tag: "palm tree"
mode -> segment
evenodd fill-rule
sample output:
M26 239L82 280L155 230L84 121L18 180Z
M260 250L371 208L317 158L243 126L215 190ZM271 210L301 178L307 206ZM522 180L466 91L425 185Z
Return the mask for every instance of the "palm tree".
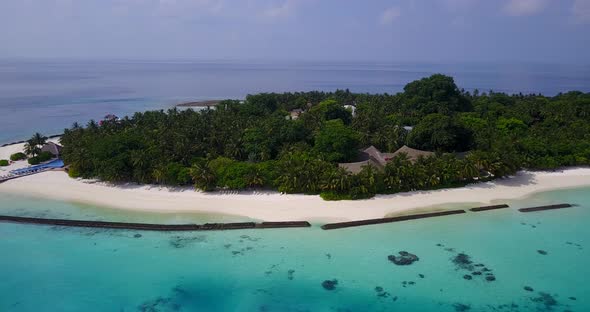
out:
M152 176L158 184L162 183L164 181L165 175L165 169L160 166L159 166L152 171Z
M190 174L194 182L195 188L204 191L209 191L214 189L216 185L215 184L216 178L214 174L204 161L196 164L192 166L190 170Z
M35 133L31 139L36 145L41 146L47 143L47 140L48 138L37 132L38 133Z
M460 170L461 172L461 178L464 180L471 180L476 177L480 177L479 171L477 167L473 162L468 159L466 159L461 162L461 166Z
M260 186L264 185L264 177L262 172L259 167L254 167L253 169L248 172L245 176L246 183L248 187L253 187Z
M335 169L329 171L329 172L325 173L325 177L321 183L320 189L340 193L344 193L350 189L350 173L345 169L340 167Z
M34 157L41 153L41 147L47 143L47 137L46 137L41 134L37 132L28 140L27 141L24 147L24 151L26 155L31 155Z
M370 193L377 193L377 186L379 178L377 170L375 167L369 164L370 165L363 166L361 170L358 175L360 179L361 184L365 186Z
M35 142L31 139L27 141L24 146L24 152L26 155L35 157L41 152L40 148L35 144Z

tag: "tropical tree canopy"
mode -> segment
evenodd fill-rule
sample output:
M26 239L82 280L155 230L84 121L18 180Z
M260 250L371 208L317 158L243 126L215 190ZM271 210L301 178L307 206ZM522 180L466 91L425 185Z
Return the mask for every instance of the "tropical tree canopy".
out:
M434 75L405 85L404 92L396 94L359 94L344 90L325 92L267 93L247 96L245 101L225 100L215 108L198 111L188 110L147 111L117 120L98 123L92 120L83 126L77 123L63 132L61 158L69 165L71 175L117 182L133 182L172 185L191 185L200 190L259 188L273 189L288 193L320 194L327 199L356 199L369 197L375 194L454 186L512 174L522 168L543 169L590 164L590 94L571 92L554 96L469 92L459 89L452 78L444 75ZM387 161L384 167L365 166L359 173L353 174L339 167L337 162L355 162L359 150L371 145L389 154L404 145L419 149L437 152L435 156L414 158L402 153ZM36 156L47 139L36 133L26 144L26 153ZM292 120L287 113L294 108L304 110L300 118ZM355 117L344 105L356 105Z

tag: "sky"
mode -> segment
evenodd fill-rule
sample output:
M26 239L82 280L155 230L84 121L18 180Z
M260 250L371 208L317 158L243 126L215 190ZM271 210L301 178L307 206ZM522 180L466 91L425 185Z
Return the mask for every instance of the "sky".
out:
M590 64L590 0L0 0L0 58L26 57L43 58L126 59L280 60L419 62L537 62Z

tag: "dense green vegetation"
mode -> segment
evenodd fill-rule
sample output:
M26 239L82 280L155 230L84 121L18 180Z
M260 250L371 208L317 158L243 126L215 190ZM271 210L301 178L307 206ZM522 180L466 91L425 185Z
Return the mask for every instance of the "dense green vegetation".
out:
M42 148L47 142L47 137L37 132L28 140L26 142L24 146L24 154L31 156L28 160L29 165L36 165L51 159L55 156L49 152L43 152ZM18 153L11 155L11 160L13 156L16 158L24 159L27 157L22 153Z
M34 157L38 156L41 152L43 145L47 143L48 138L37 132L28 140L26 142L24 146L24 150L25 154Z
M36 165L49 160L53 158L54 156L52 153L45 151L41 152L40 151L39 155L31 157L28 159L28 163L31 165Z
M366 198L376 194L464 185L475 180L507 176L522 168L537 169L554 169L560 166L590 165L590 94L571 92L554 96L467 92L459 89L450 76L434 75L408 84L402 93L373 95L338 91L332 93L318 92L251 95L243 102L229 100L221 103L216 109L197 112L190 110L149 111L119 120L104 121L100 126L92 120L85 128L76 124L64 133L62 157L70 167L70 175L116 182L130 181L171 185L193 185L200 190L259 188L275 189L288 193L321 194L324 199L351 199ZM337 166L337 162L355 161L357 149L373 145L384 152L393 152L405 144L415 148L436 151L436 156L410 161L404 154L392 159L382 171L368 165L358 174L352 174ZM288 117L288 111L296 108L306 110L297 120ZM344 108L345 105L356 105L356 115ZM466 157L457 158L454 153L470 151ZM413 126L409 133L403 126Z
M10 160L14 161L18 161L26 159L27 157L24 153L20 152L16 153L15 153L10 156Z
M7 166L9 165L9 161L5 159L0 159L0 166Z

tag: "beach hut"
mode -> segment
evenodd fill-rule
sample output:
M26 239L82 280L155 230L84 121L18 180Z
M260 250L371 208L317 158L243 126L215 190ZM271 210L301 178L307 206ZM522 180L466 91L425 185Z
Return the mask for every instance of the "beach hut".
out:
M289 118L293 120L294 120L298 119L300 115L304 112L302 109L294 109L289 112Z
M356 174L360 172L364 166L370 165L382 170L385 166L387 162L385 158L381 152L373 146L367 148L359 151L357 157L357 161L349 163L339 163L339 167L343 168L352 173Z
M411 148L405 145L399 149L395 152L390 154L388 152L387 156L388 160L393 158L398 155L402 153L405 153L408 157L410 161L414 162L421 156L426 157L430 156L434 156L436 154L433 152L420 150Z
M380 170L383 170L388 162L396 156L402 153L405 153L410 161L414 162L421 156L426 157L434 155L434 152L425 151L414 149L404 145L399 149L393 153L381 153L376 147L372 146L360 151L357 157L358 161L350 163L339 163L339 167L343 168L350 172L355 174L360 172L363 166L371 165Z
M45 144L41 149L42 152L49 152L56 157L59 157L61 152L62 146L52 142L49 142Z
M356 116L356 106L354 105L344 105L343 107L351 112L353 118L354 117Z

